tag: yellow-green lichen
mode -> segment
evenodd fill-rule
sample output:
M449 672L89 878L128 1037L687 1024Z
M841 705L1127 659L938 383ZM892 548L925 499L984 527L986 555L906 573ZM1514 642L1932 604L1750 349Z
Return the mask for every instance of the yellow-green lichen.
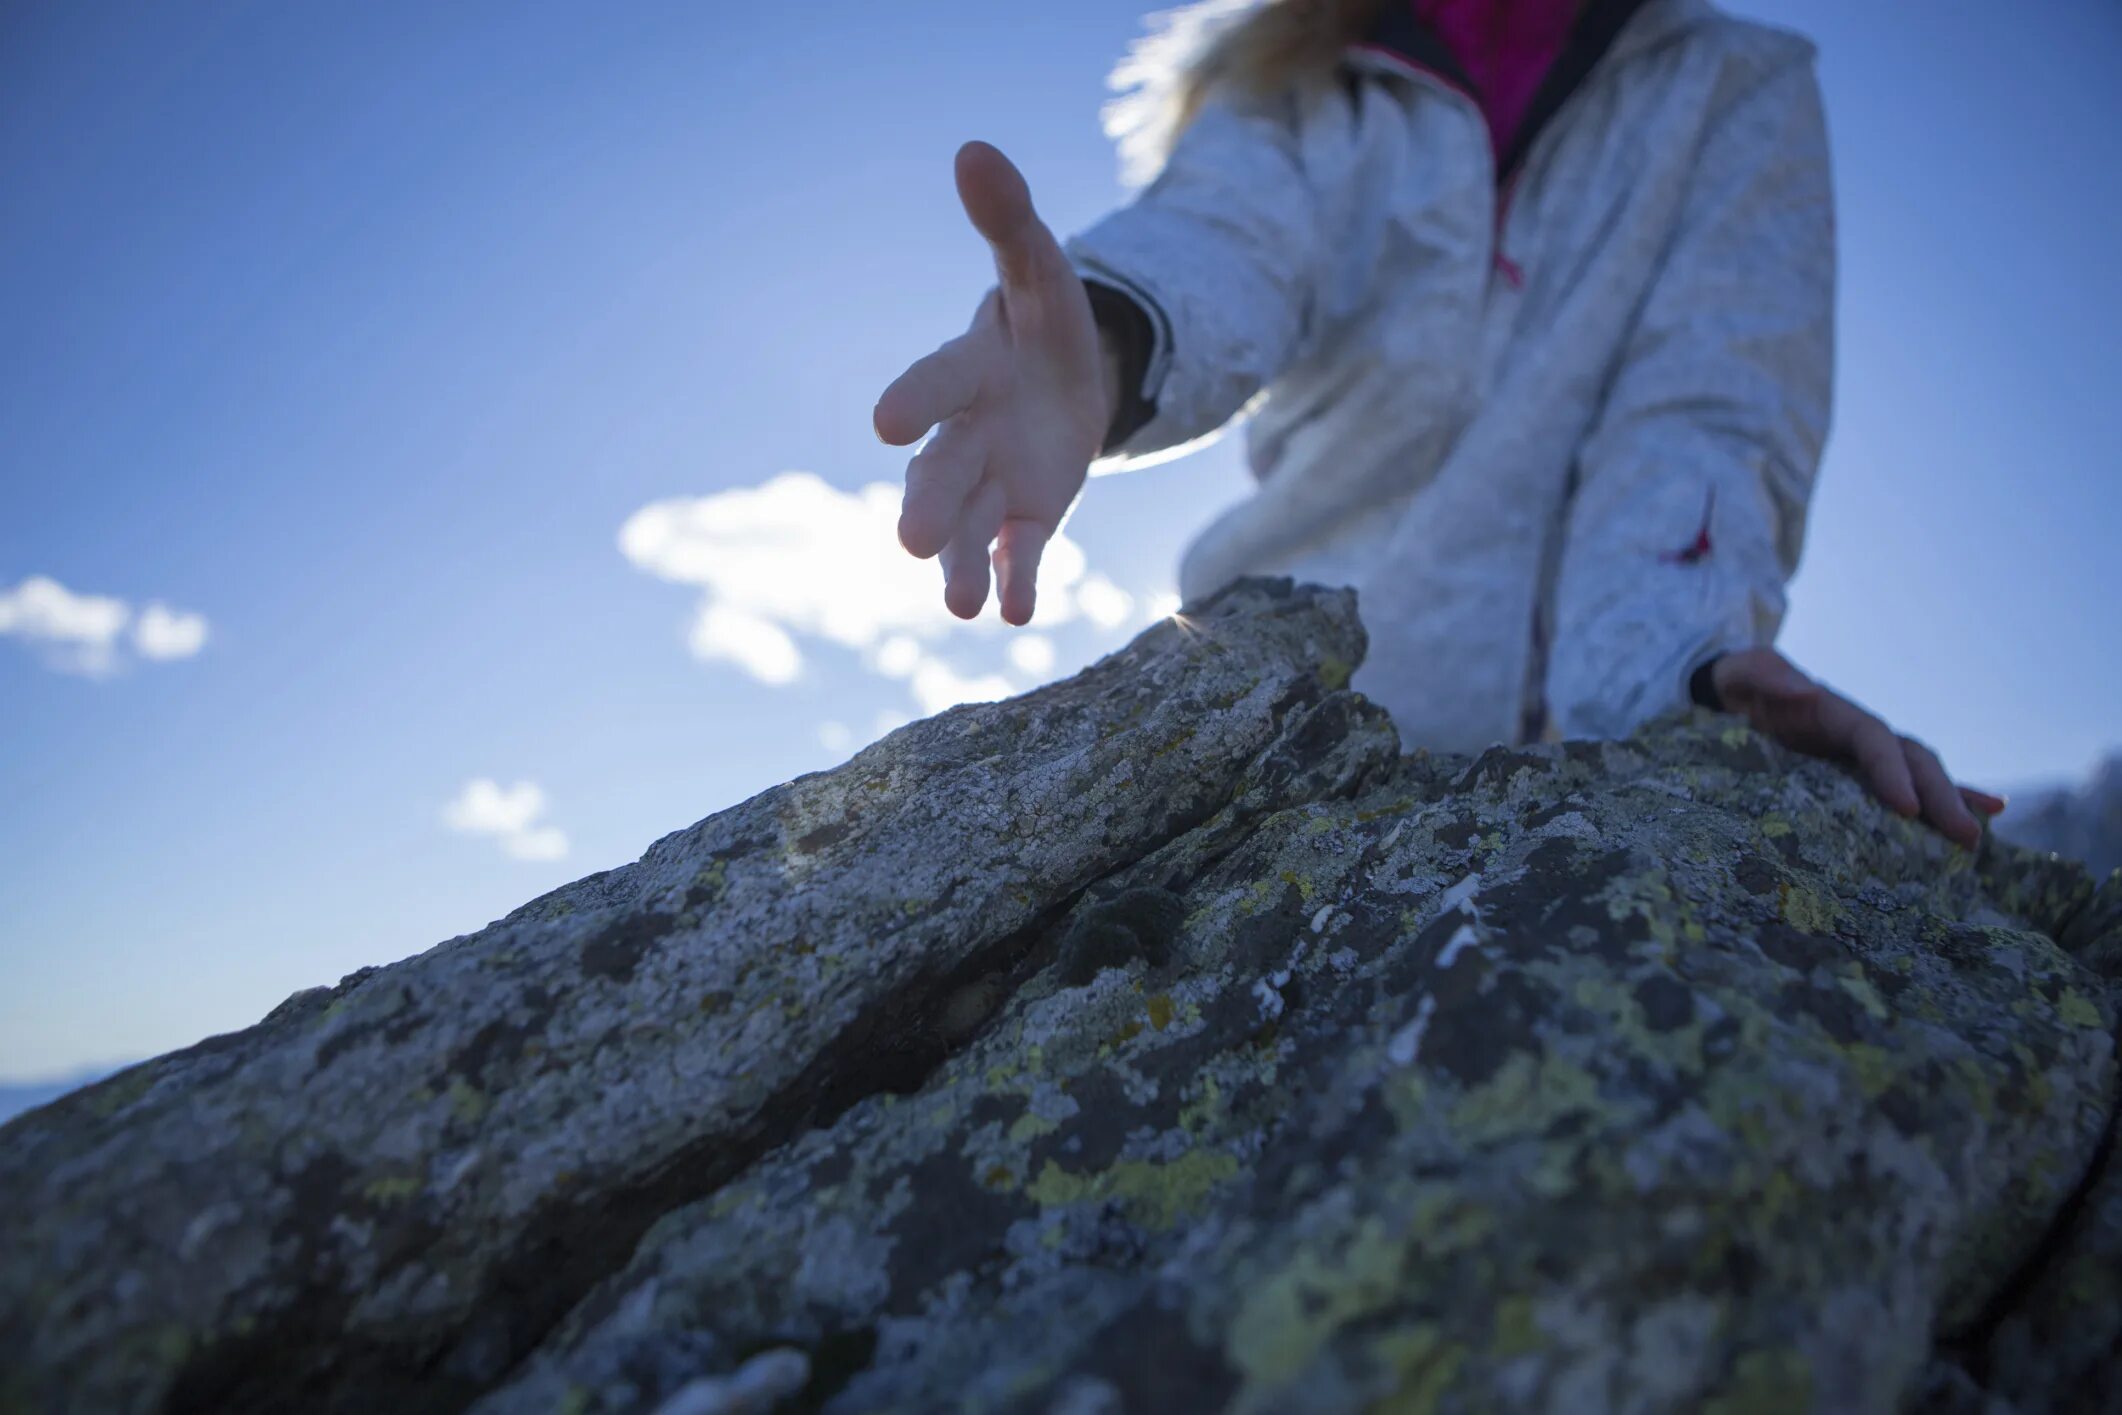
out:
M89 1090L85 1098L89 1112L99 1119L106 1118L141 1098L152 1084L156 1068L152 1065L141 1065L111 1080Z
M418 1194L422 1187L421 1181L415 1177L404 1175L382 1176L372 1179L363 1187L362 1194L367 1201L378 1206L398 1204Z
M1283 1385L1304 1370L1340 1328L1359 1316L1388 1306L1404 1287L1405 1235L1391 1235L1377 1217L1366 1217L1330 1247L1304 1247L1291 1255L1285 1267L1251 1286L1231 1324L1227 1352L1231 1361L1252 1381L1270 1386Z
M1179 1216L1200 1211L1212 1191L1238 1173L1237 1159L1222 1150L1200 1148L1165 1163L1123 1159L1104 1171L1086 1175L1067 1172L1049 1159L1025 1192L1040 1207L1054 1207L1088 1201L1118 1200L1140 1222L1155 1229L1167 1229Z
M1783 1350L1746 1352L1737 1359L1729 1383L1700 1407L1704 1415L1780 1415L1813 1408L1813 1380L1809 1363L1797 1351Z
M717 1192L709 1202L708 1211L710 1218L718 1221L730 1217L741 1209L763 1207L764 1200L756 1190L748 1187L734 1187Z
M1796 1213L1802 1198L1798 1183L1785 1168L1778 1167L1768 1168L1762 1178L1755 1225L1760 1231L1773 1232L1777 1224L1784 1216Z
M1599 1110L1600 1100L1596 1079L1587 1070L1549 1054L1536 1058L1523 1050L1509 1056L1490 1079L1467 1093L1450 1115L1453 1134L1470 1147L1510 1138L1544 1134L1555 1121L1572 1112Z
M1528 1189L1551 1198L1560 1198L1581 1188L1576 1175L1577 1147L1551 1140L1540 1149L1536 1157L1520 1171L1519 1179Z
M1494 1215L1474 1197L1452 1185L1431 1183L1423 1186L1410 1211L1411 1229L1420 1252L1429 1255L1474 1248L1495 1232Z
M1014 1144L1025 1145L1034 1139L1055 1132L1059 1127L1058 1123L1034 1112L1027 1111L1014 1121L1007 1132L1009 1140Z
M459 1121L466 1124L475 1124L485 1117L489 1105L489 1099L483 1092L469 1084L460 1076L452 1076L447 1093L447 1097L453 1116Z
M1148 754L1148 759L1154 761L1181 749L1191 741L1195 734L1193 729L1189 728L1181 731L1170 741L1156 748Z
M1702 1025L1697 1023L1660 1032L1653 1030L1634 989L1608 975L1578 977L1568 984L1574 1002L1605 1019L1617 1040L1629 1051L1642 1056L1654 1056L1681 1070L1700 1070Z
M1948 1064L1955 1078L1957 1089L1956 1093L1967 1107L1986 1124L1993 1121L1997 1115L1995 1093L1988 1070L1973 1056L1959 1056Z
M1886 1021L1889 1017L1889 1010L1876 990L1864 976L1861 965L1853 965L1853 974L1838 976L1836 980L1841 990L1855 1001L1875 1020Z
M1794 927L1806 932L1824 935L1834 933L1840 910L1836 903L1802 886L1785 882L1780 889L1780 907L1783 918Z
M1493 1358L1504 1359L1539 1349L1540 1339L1534 1315L1534 1305L1530 1297L1512 1293L1501 1298L1495 1306L1489 1350Z
M1690 917L1689 911L1676 901L1675 893L1662 870L1653 869L1627 872L1610 881L1601 894L1609 918L1618 924L1640 919L1654 946L1648 951L1651 956L1663 958L1671 955L1679 939L1679 929Z
M1222 1089L1215 1075L1204 1072L1201 1076L1198 1094L1182 1106L1178 1119L1180 1127L1190 1134L1200 1135L1214 1128L1223 1118Z
M2058 1001L2057 1013L2061 1020L2070 1025L2083 1028L2102 1028L2106 1025L2097 1006L2086 996L2074 988L2066 988Z
M1891 1054L1879 1047L1863 1043L1851 1043L1844 1050L1861 1090L1867 1099L1875 1099L1889 1090L1897 1078L1898 1070Z
M701 892L708 904L719 903L726 894L728 887L727 868L727 858L717 857L695 873L691 883L693 889Z
M1399 1387L1374 1408L1381 1415L1433 1415L1468 1357L1465 1346L1446 1340L1436 1327L1425 1323L1390 1330L1371 1340L1370 1349L1395 1374Z

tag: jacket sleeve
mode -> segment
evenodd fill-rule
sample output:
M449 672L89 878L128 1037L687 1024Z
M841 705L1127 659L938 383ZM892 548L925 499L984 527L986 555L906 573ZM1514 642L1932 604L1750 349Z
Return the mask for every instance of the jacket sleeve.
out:
M1133 407L1139 411L1105 455L1140 456L1206 436L1221 427L1288 364L1308 329L1315 281L1320 206L1302 165L1297 98L1256 102L1225 96L1209 99L1176 142L1159 176L1130 203L1067 242L1067 252L1097 299L1099 286L1124 294L1146 314L1151 338Z
M1796 567L1831 403L1835 262L1833 209L1825 124L1810 58L1776 70L1708 129L1671 238L1594 425L1580 449L1555 592L1546 688L1550 730L1569 737L1615 737L1689 701L1689 675L1716 654L1773 641L1785 610L1784 584Z

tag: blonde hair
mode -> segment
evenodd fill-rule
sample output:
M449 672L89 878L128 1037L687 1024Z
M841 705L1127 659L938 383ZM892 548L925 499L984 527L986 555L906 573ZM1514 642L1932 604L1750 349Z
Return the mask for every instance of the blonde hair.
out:
M1127 179L1138 184L1153 179L1173 145L1212 90L1224 88L1258 99L1330 82L1344 48L1363 39L1388 0L1206 0L1202 3L1149 16L1150 32L1134 44L1108 80L1119 95L1105 108L1105 129L1118 142Z

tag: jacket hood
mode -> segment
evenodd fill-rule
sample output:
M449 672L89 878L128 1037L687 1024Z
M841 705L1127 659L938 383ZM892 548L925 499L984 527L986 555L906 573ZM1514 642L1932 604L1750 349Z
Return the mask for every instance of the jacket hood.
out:
M1103 127L1120 152L1123 180L1130 186L1144 186L1159 174L1182 125L1180 97L1186 76L1218 40L1271 0L1199 0L1195 3L1148 16L1146 33L1137 39L1110 73L1107 85L1116 95L1103 109ZM1642 0L1600 58L1601 66L1614 64L1656 48L1695 27L1724 17L1712 0ZM1392 45L1358 42L1349 46L1343 62L1360 71L1405 72L1407 56L1395 56ZM1408 8L1405 0L1387 0L1394 18Z

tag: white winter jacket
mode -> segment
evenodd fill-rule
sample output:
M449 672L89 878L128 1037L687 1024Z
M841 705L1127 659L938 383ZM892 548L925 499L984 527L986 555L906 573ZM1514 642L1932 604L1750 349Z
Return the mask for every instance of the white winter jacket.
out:
M1149 315L1155 342L1141 390L1155 414L1111 453L1136 458L1207 436L1245 409L1255 493L1210 523L1184 557L1180 587L1189 600L1249 572L1356 586L1372 645L1354 685L1390 710L1407 743L1457 751L1536 736L1612 736L1685 701L1690 672L1717 653L1773 640L1830 412L1834 259L1832 201L1821 103L1807 41L1723 14L1705 0L1650 0L1624 7L1613 34L1500 187L1485 123L1472 99L1406 49L1382 42L1348 52L1348 83L1274 104L1213 95L1140 197L1068 243L1083 277L1125 292Z

